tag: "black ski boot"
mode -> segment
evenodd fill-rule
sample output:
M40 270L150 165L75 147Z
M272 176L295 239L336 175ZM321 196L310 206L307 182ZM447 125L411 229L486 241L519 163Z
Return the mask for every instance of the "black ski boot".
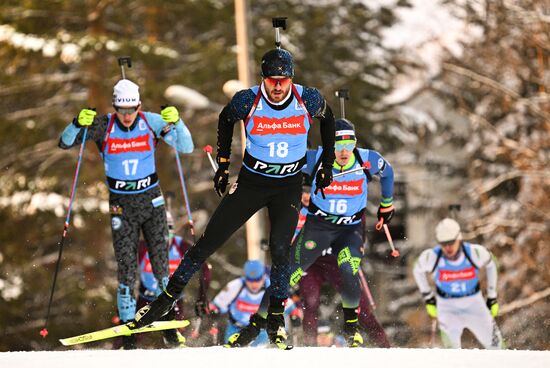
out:
M244 347L248 345L255 340L261 331L261 329L265 329L267 325L267 320L259 315L254 313L250 318L250 322L248 326L243 327L240 331L232 335L228 338L228 342L224 347Z
M357 308L343 308L344 316L344 321L343 332L349 347L360 347L364 344L362 336L359 332L358 317Z
M165 347L170 348L176 348L185 347L186 338L176 329L169 330L163 330L163 340ZM177 309L177 305L166 314L162 318L163 321L172 321L176 320Z
M275 345L280 349L285 350L289 350L293 348L293 346L286 343L287 337L288 337L285 329L284 314L284 304L285 300L272 297L270 299L270 305L268 310L267 323L267 331L270 342Z
M165 347L170 348L178 348L185 347L186 338L176 329L173 329L169 330L164 330L163 333L163 340Z
M135 328L141 328L161 319L165 315L173 309L176 299L174 298L165 291L163 291L154 301L138 310L135 316Z

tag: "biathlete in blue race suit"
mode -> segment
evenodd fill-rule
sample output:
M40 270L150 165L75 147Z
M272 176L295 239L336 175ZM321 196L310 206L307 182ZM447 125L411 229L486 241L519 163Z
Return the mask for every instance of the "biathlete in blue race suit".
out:
M267 207L271 226L269 241L272 262L271 275L271 297L267 320L264 319L271 342L276 343L285 340L283 311L284 303L288 296L291 269L290 262L290 244L300 208L300 201L302 177L301 170L306 161L307 136L313 117L319 119L323 148L320 168L316 175L316 185L322 189L332 183L332 164L334 160L334 118L331 110L318 90L293 83L294 70L291 53L283 49L273 49L262 57L262 81L260 85L238 92L220 113L218 127L218 148L217 161L219 166L214 178L214 187L220 196L224 193L228 184L231 142L235 123L241 120L245 123L247 140L245 154L237 182L233 184L212 216L202 236L188 252L171 279L165 291L150 305L137 313L137 326L145 325L159 318L166 313L203 262L220 247L239 228L255 213L262 208Z
M138 262L138 242L141 229L147 244L155 277L160 284L166 285L168 281L168 232L164 201L159 185L155 162L155 153L157 141L161 138L182 153L190 153L193 149L193 143L190 132L180 118L177 109L172 106L164 108L160 114L142 111L138 85L124 78L114 86L113 105L115 112L96 117L96 111L84 108L75 119L63 130L58 146L64 150L81 144L85 127L88 129L86 139L95 142L103 159L110 196L111 225L115 255L118 267L118 279L117 302L120 321L126 322L134 319L136 308L134 293ZM135 348L135 339L132 335L125 338L125 348Z
M224 343L228 343L231 336L249 323L250 316L258 310L261 301L266 289L270 284L270 279L266 272L263 262L256 260L248 260L244 266L244 276L235 279L229 282L214 298L210 304L209 308L211 315L218 316L223 314L227 314L228 318L224 336ZM288 298L285 310L285 315L288 314L295 318L300 318L300 311L292 301ZM266 332L262 331L258 336L251 344L251 346L258 346L267 344L269 340Z

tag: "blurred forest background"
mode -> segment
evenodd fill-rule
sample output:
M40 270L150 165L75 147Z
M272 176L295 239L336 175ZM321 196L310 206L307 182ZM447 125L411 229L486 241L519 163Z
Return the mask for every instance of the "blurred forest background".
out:
M430 323L409 271L419 251L434 245L433 230L438 220L449 214L448 205L460 202L462 209L457 215L466 239L487 246L499 260L499 298L502 314L497 319L510 349L550 349L550 76L550 2L537 0L362 0L252 0L248 4L252 75L259 81L258 64L262 54L273 47L272 16L288 16L288 29L283 32L283 46L295 55L296 82L319 88L337 113L336 89L349 88L351 95L345 115L355 123L361 146L378 150L392 163L397 174L396 199L398 215L391 227L403 256L396 260L389 259L385 239L372 231L364 268L379 308L375 311L395 346L422 347L429 343ZM177 105L193 136L196 152L182 156L193 213L199 234L219 200L212 189L210 165L200 147L216 143L217 114L228 100L221 88L226 81L237 78L234 2L227 0L133 0L5 0L0 3L0 233L0 351L61 349L57 339L109 326L116 311L116 267L112 247L103 167L95 145L86 146L68 238L65 247L46 340L38 334L43 326L78 150L64 151L56 148L60 133L82 107L93 106L102 114L110 111L112 87L119 78L118 56L130 55L134 64L126 76L140 85L143 109L157 112L167 101L163 94L169 85L182 84L207 96L211 103L203 109ZM247 254L244 233L241 229L212 260L214 276L210 297L239 273ZM161 144L157 157L162 189L176 193L173 209L179 233L189 237L183 226L186 220L173 152ZM235 134L231 174L239 172L239 141ZM191 313L196 280L187 293ZM318 132L312 132L312 143L318 144ZM372 215L377 207L374 202L368 209Z

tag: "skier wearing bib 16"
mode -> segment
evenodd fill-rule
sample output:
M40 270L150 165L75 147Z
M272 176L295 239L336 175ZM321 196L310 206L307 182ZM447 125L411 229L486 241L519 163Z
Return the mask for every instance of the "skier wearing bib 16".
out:
M84 128L88 128L86 140L93 140L96 144L103 160L110 196L109 200L114 251L118 267L118 280L117 301L119 316L123 323L134 319L136 308L134 292L138 262L138 243L141 230L147 243L154 275L160 285L166 285L168 278L168 234L166 212L155 165L155 152L157 141L161 138L182 153L190 153L193 149L191 134L179 117L177 109L172 106L164 108L160 115L149 112L142 112L138 85L124 78L114 86L113 102L114 112L98 117L95 111L90 109L83 109L75 119L63 131L59 144L60 148L67 149L80 144L82 140ZM124 337L124 348L135 348L135 335Z
M246 149L238 179L231 187L212 216L202 236L186 255L163 293L149 306L138 312L136 319L137 326L142 326L158 319L167 312L202 263L260 208L267 207L271 226L269 244L272 262L271 281L271 296L267 319L263 320L271 342L282 348L289 348L285 343L286 337L283 314L285 301L289 294L290 266L290 244L300 208L300 201L302 177L301 170L306 160L307 134L313 121L312 117L319 119L323 147L322 164L315 175L317 188L323 189L332 182L332 164L334 160L334 119L332 111L318 90L293 83L294 71L292 55L286 50L277 47L263 55L261 64L262 80L260 85L238 92L220 113L218 127L218 147L217 162L219 166L214 178L214 187L219 196L224 193L228 184L231 142L235 123L243 119L246 129Z
M461 348L461 336L464 329L468 328L485 348L496 349L503 348L502 337L494 319L498 313L499 306L497 302L497 267L493 256L485 247L463 241L459 224L451 218L444 218L436 227L435 235L438 245L421 253L413 269L413 274L418 287L424 298L427 312L431 318L437 318L439 324L443 345L449 348ZM479 269L485 267L487 278L487 298L485 302L480 291ZM431 273L435 283L436 291L435 294L428 282L426 273Z
M359 267L363 253L363 235L361 219L366 207L368 183L374 174L381 177L382 195L377 217L384 223L389 223L394 214L393 199L393 169L378 152L366 149L356 148L355 132L352 123L345 119L338 119L336 123L335 145L329 148L336 156L331 168L333 174L357 170L337 177L324 190L324 194L319 191L316 183L312 183L311 194L307 217L303 228L293 243L290 282L291 286L295 286L306 271L329 247L337 257L338 268L343 280L340 290L344 317L343 331L349 346L355 347L363 345L362 335L358 332L358 310L361 294L359 275ZM231 339L230 343L236 346L247 346L259 332L266 314L265 300L272 291L269 287L259 311L251 317L251 323ZM310 175L316 171L327 148L322 148L307 151L307 165L303 171Z

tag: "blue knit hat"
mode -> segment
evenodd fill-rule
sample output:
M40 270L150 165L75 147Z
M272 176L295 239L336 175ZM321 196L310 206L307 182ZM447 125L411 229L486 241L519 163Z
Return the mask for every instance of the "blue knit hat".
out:
M264 276L265 272L265 268L263 262L262 262L258 260L249 260L245 263L244 267L245 277L247 281L258 281Z
M341 141L356 140L355 132L354 130L354 126L349 120L345 119L339 119L335 121L335 142Z

